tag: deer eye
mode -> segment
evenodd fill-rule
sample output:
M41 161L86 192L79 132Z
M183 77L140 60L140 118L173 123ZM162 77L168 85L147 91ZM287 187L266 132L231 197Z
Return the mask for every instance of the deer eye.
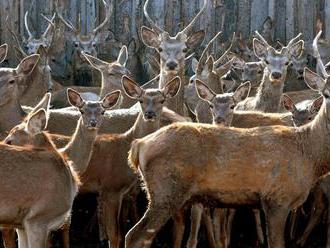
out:
M235 105L231 105L230 108L230 109L234 109L235 107Z
M78 47L79 45L78 41L77 43L76 41L74 44L75 47Z
M15 83L15 80L11 79L13 80L9 80L8 83L9 84L11 85Z
M139 101L142 105L143 101L143 100L139 100Z
M213 108L215 107L211 104L209 105L212 110Z
M184 48L182 51L184 52L182 53L187 53L188 52L188 48Z
M256 73L261 74L263 72L260 70Z
M80 113L83 114L86 112L82 109L80 109Z
M289 64L289 62L286 62L285 65L288 66Z
M105 110L102 110L101 113L103 116L105 114Z
M312 120L312 117L309 117L308 120Z
M164 104L165 100L164 99L159 102L162 104Z
M93 47L96 47L96 43L94 41L92 44Z
M267 61L266 59L265 62L268 66L269 63L268 59Z
M163 50L160 46L158 49L158 52L162 52Z

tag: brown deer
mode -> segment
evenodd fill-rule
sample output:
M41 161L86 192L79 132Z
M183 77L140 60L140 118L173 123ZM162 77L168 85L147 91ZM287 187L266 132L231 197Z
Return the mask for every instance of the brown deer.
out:
M286 220L289 211L301 205L305 200L315 181L329 170L329 146L327 126L330 120L329 114L330 104L328 99L330 95L330 86L327 80L306 68L304 74L304 78L311 88L320 92L324 98L323 104L318 114L312 122L300 127L289 127L279 126L259 127L250 129L226 128L204 124L177 123L161 129L152 134L133 142L129 157L132 167L140 172L148 195L149 203L148 209L141 220L132 228L126 236L126 247L149 247L156 233L169 217L179 211L188 200L196 200L213 199L217 206L240 205L250 205L260 206L265 212L269 247L285 247L284 232Z
M124 195L133 185L137 183L137 177L130 169L127 163L127 153L133 140L144 136L151 133L160 127L160 121L163 114L163 107L168 98L174 97L179 90L181 82L178 76L169 82L162 90L156 89L148 89L144 90L128 77L124 76L122 80L124 90L126 94L140 102L141 109L133 127L123 134L115 135L116 134L100 135L97 137L90 163L86 172L81 175L82 185L80 189L80 193L95 192L99 193L99 206L101 210L99 217L101 240L109 239L111 247L119 247L121 239L121 235L119 221L122 200ZM62 136L51 135L55 142L62 142L69 139ZM172 118L175 120L186 120L171 111ZM116 178L106 177L103 175L116 175Z
M194 18L183 30L179 32L173 37L167 32L161 28L152 20L147 11L149 0L146 0L144 7L144 14L148 21L152 27L152 30L144 26L141 29L141 33L142 39L145 45L154 49L157 50L160 56L160 83L159 87L163 88L168 81L178 75L184 81L185 59L189 51L190 51L203 41L205 35L204 31L199 31L191 35L192 27L200 15L206 10L207 0L204 0L203 6ZM177 96L167 102L168 108L183 116L185 114L184 107L184 87L185 83L182 83L181 88Z
M16 170L21 176L16 177L24 177L33 171L33 177L22 181L30 187L25 187L20 195L15 194L17 199L10 197L6 202L10 201L16 204L17 208L27 209L18 216L13 207L11 211L6 211L1 220L7 225L4 226L18 228L19 243L19 247L45 247L47 238L49 231L58 229L62 225L69 219L70 212L74 198L78 190L78 185L79 181L77 173L82 174L86 169L90 159L95 138L97 134L97 130L101 124L105 110L115 105L119 99L120 91L116 91L105 96L102 101L94 102L85 102L75 90L68 89L68 97L71 103L79 109L82 115L78 122L77 128L69 143L61 150L56 149L48 134L42 131L46 128L47 122L47 113L42 109L32 113L19 125L12 129L4 141L5 144L13 146L10 150L22 153L20 157L29 170L24 173L23 167L16 165ZM44 182L46 193L42 190L36 194L35 187L39 188L42 175L47 175L47 182ZM3 181L8 186L9 175L8 179Z
M298 58L301 54L304 43L302 40L297 41L301 34L291 40L286 47L284 47L280 50L276 50L268 44L266 40L256 31L256 33L260 39L254 38L253 43L255 55L264 63L264 72L262 81L257 91L256 96L248 98L245 102L240 103L237 107L238 110L254 110L266 112L278 112L280 108L281 98L288 67L292 57Z
M80 18L78 18L78 27L76 27L68 21L64 19L64 18L60 12L58 4L56 4L56 10L58 15L60 19L66 27L70 30L70 34L72 35L72 52L70 60L70 64L74 82L78 79L78 71L89 69L89 64L87 63L81 53L84 52L97 57L97 46L106 40L108 33L102 33L101 31L107 24L112 14L113 10L110 4L103 0L102 0L106 13L105 18L99 25L93 28L91 32L86 35L82 34L81 27Z

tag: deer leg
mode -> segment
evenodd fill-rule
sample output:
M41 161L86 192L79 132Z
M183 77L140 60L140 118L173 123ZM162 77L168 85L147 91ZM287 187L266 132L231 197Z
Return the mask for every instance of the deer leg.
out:
M4 246L6 248L16 248L16 243L15 230L13 229L9 229L6 228L2 229L2 235Z
M196 247L197 246L198 234L200 226L202 214L203 212L203 205L200 203L196 203L198 204L193 204L191 208L191 227L189 237L187 244L187 247L192 248Z
M231 236L232 226L233 220L236 213L236 209L228 209L227 216L227 222L225 227L226 229L226 246L229 247L230 245Z
M21 229L17 229L18 239L18 247L21 248L28 248L28 240L27 235L25 231L26 230Z
M105 206L102 195L101 197L100 195L97 200L98 201L97 210L98 223L99 231L99 239L102 244L104 244L108 243L108 238L106 234L106 230L104 222L104 215L106 210L105 209L104 210ZM106 246L108 245L103 245Z
M281 206L272 205L265 203L267 204L263 204L263 206L265 213L267 225L267 235L268 247L270 248L274 248L285 247L284 231L285 227L286 219L289 212L289 209L286 208Z
M298 217L298 209L294 209L291 213L289 224L290 226L290 240L293 240L295 236L296 230L297 221Z
M25 229L27 234L28 240L28 247L31 248L45 248L47 243L48 232L47 228L46 228L43 226L35 224L27 224Z
M315 226L321 221L324 211L325 211L324 198L320 199L322 200L318 200L314 199L312 204L310 216L307 226L304 231L300 238L298 239L297 244L301 246L303 246L307 240Z
M62 242L63 248L70 248L70 221L69 221L67 222L63 225L63 226L60 231L61 233Z
M327 242L326 247L329 248L330 248L330 208L328 204L327 222Z
M216 244L216 247L221 247L220 239L221 225L221 209L219 208L215 208L213 212L213 222L214 236Z
M174 224L173 231L173 247L176 248L180 248L181 246L184 233L185 226L184 219L184 210L181 210L174 214L173 219Z
M261 219L260 210L256 209L253 209L253 212L255 220L257 235L258 239L261 244L264 244L264 237L262 227Z
M204 210L202 216L202 220L205 227L206 227L207 237L210 247L213 248L217 247L215 241L214 235L214 231L212 223L211 212L210 208L204 208Z
M106 229L107 235L109 238L109 247L114 248L119 248L120 246L121 239L120 222L120 213L122 200L122 196L120 195L109 195L111 194L107 195L104 203L106 204L106 215L105 213L106 219L102 221L106 221L105 225Z

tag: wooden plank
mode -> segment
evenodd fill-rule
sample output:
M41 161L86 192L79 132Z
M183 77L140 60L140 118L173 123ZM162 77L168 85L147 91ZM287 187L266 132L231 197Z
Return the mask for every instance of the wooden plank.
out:
M268 15L268 2L264 0L252 0L251 5L251 16L250 23L251 21L250 28L250 32L252 33L256 30L261 30L263 22L264 22ZM260 11L262 10L267 10L265 11Z
M330 1L326 0L325 2L324 11L325 15L324 16L324 20L325 34L326 38L330 38Z
M237 3L238 12L237 19L237 27L236 31L242 33L244 37L248 37L250 33L250 27L251 7L251 1L249 0L238 0Z
M294 19L295 9L295 5L294 0L287 0L286 3L286 41L288 42L291 36L292 38L295 34L295 24Z

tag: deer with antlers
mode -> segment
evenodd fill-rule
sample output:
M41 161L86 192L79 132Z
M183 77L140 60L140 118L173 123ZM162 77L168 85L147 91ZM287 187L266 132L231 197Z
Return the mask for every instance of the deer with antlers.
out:
M72 51L70 60L70 64L74 82L76 82L79 75L76 73L80 70L84 71L88 65L82 55L82 52L92 55L96 57L97 55L97 47L100 43L104 42L107 37L108 36L100 31L105 27L110 19L111 15L112 15L113 9L110 4L103 0L102 1L106 13L105 18L98 26L94 27L90 33L86 34L82 34L81 27L80 18L78 18L78 27L76 27L68 21L64 19L62 15L59 11L58 2L56 5L56 10L58 15L60 19L66 27L70 30L70 34L72 34Z
M202 8L188 25L181 31L177 33L174 37L157 25L150 17L147 10L149 0L146 0L144 7L144 14L150 24L152 29L150 29L144 26L141 29L141 35L145 45L154 49L160 54L160 88L164 87L165 83L178 75L183 81L184 78L185 62L188 52L203 41L205 35L204 31L199 31L193 34L191 34L193 26L200 15L206 10L207 0L205 0ZM185 115L184 106L184 86L187 83L183 83L177 96L169 101L167 105L170 109L181 115Z

